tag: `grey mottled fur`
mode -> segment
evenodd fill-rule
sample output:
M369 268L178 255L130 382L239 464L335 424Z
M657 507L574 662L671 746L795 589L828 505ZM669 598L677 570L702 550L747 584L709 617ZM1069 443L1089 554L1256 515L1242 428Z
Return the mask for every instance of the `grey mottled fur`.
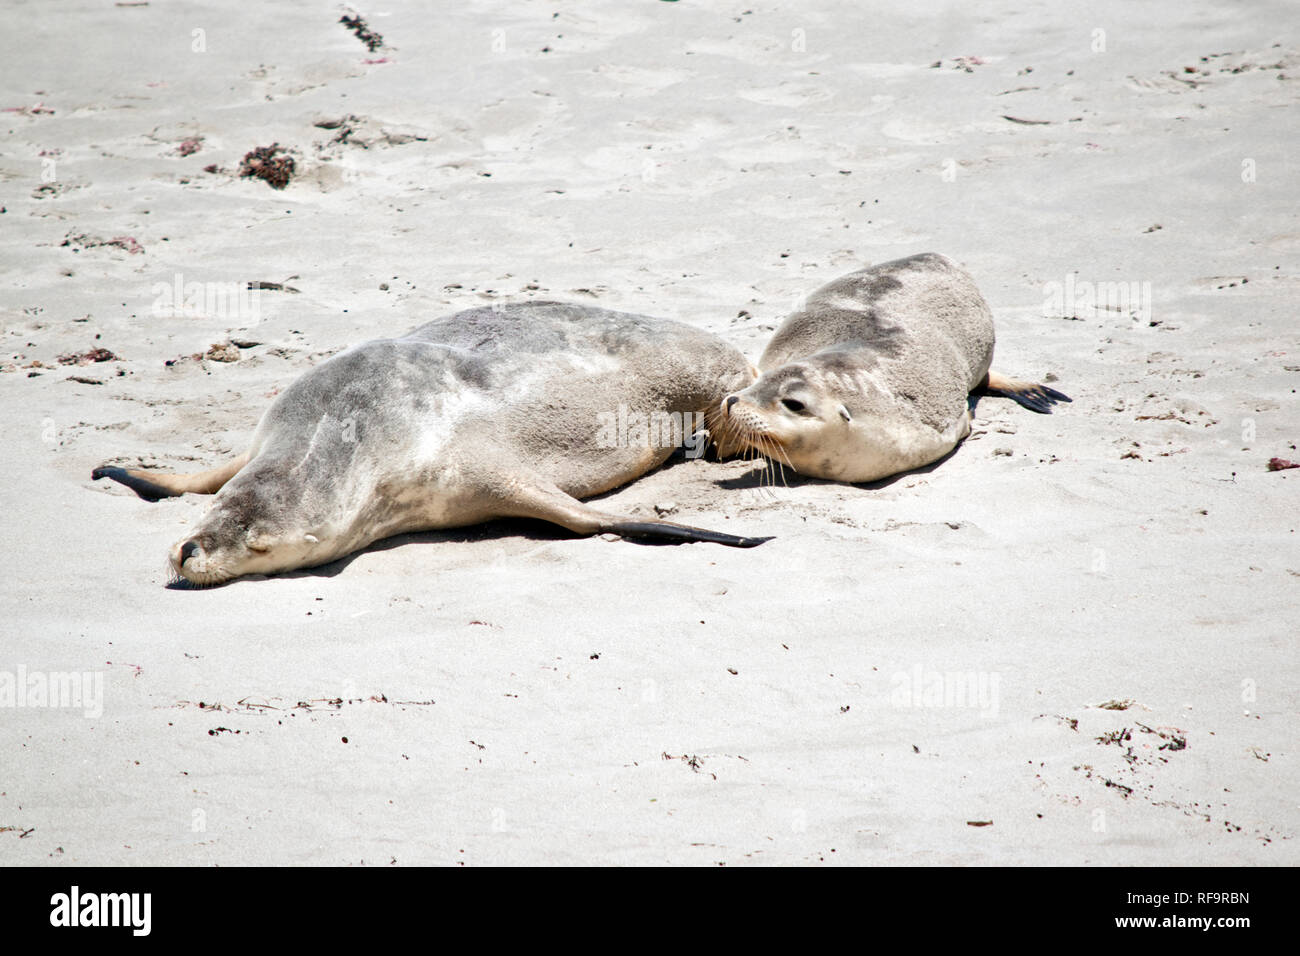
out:
M307 372L276 398L256 429L245 466L234 472L197 528L170 552L173 569L197 584L217 583L243 574L276 572L328 562L395 533L468 525L497 517L536 517L582 533L612 531L626 536L700 540L748 547L767 539L740 538L652 519L632 519L602 513L576 500L614 488L664 463L674 448L656 444L612 444L600 439L599 416L626 409L687 415L715 410L722 396L753 381L753 368L740 352L712 334L678 322L569 304L538 302L469 310L430 322L399 338L372 341L347 350ZM99 469L95 474L167 495L145 472Z

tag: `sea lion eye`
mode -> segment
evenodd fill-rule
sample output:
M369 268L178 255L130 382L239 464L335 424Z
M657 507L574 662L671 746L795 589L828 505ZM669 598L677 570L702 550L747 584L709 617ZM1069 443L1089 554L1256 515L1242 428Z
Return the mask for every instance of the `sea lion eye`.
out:
M801 413L805 411L805 404L795 399L786 398L781 400L782 405L788 410L795 413Z

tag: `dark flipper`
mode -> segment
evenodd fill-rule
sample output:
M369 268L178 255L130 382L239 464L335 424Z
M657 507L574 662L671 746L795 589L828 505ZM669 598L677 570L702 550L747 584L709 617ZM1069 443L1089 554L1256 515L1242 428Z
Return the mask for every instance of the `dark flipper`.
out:
M628 521L621 521L605 526L602 530L628 538L641 538L664 541L687 542L706 542L741 548L752 548L771 540L773 537L744 537L698 528L667 523Z
M1070 397L1048 386L1009 378L994 372L990 372L982 385L982 390L987 394L1009 398L1026 408L1041 414L1050 414L1054 405L1060 402L1073 402Z
M105 466L94 469L92 473L92 479L109 478L122 484L134 491L139 497L147 501L155 502L162 498L177 496L181 493L172 491L119 467L111 466Z
M102 466L92 471L92 479L109 478L128 487L144 500L153 501L168 497L175 497L185 493L214 494L249 461L247 453L226 464L204 472L180 475L162 472L134 471L114 466Z
M548 482L541 480L530 483L498 476L485 482L494 487L510 487L509 497L502 500L502 515L536 518L551 522L583 535L611 533L624 537L682 543L689 542L707 542L742 548L754 547L772 539L768 537L742 537L655 519L642 519L605 513L579 501Z
M986 389L987 394L1009 398L1026 408L1042 414L1051 414L1053 406L1059 402L1072 402L1072 399L1060 392L1043 385L1032 385L1028 389L1015 391L995 389Z

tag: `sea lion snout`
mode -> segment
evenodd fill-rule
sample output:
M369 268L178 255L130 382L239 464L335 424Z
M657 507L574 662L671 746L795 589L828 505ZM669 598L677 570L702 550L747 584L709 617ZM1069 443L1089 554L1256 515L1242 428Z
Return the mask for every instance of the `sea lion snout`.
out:
M179 577L184 578L195 584L210 583L211 570L210 566L213 544L205 535L195 534L174 545L169 554L169 562L172 572Z
M189 578L197 572L201 572L204 568L208 553L202 541L197 536L186 539L173 546L169 555L169 562L174 573L179 576Z

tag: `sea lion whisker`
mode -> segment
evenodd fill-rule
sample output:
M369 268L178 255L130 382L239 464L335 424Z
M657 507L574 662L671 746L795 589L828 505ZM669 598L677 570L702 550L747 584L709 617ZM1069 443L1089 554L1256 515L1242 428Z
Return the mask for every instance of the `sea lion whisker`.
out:
M778 441L769 437L769 443L776 454L769 457L772 463L774 475L773 485L775 488L775 478L779 475L782 485L788 489L789 487L785 474L785 465L789 462L782 447Z
M763 474L765 478L769 494L774 496L775 492L776 476L773 458L769 450L773 442L769 436L760 434L755 436L762 447L764 465Z
M784 466L788 466L793 470L793 466L790 461L781 442L769 434L767 437L769 445L776 451L780 459L784 464L782 467L782 479L784 483Z

